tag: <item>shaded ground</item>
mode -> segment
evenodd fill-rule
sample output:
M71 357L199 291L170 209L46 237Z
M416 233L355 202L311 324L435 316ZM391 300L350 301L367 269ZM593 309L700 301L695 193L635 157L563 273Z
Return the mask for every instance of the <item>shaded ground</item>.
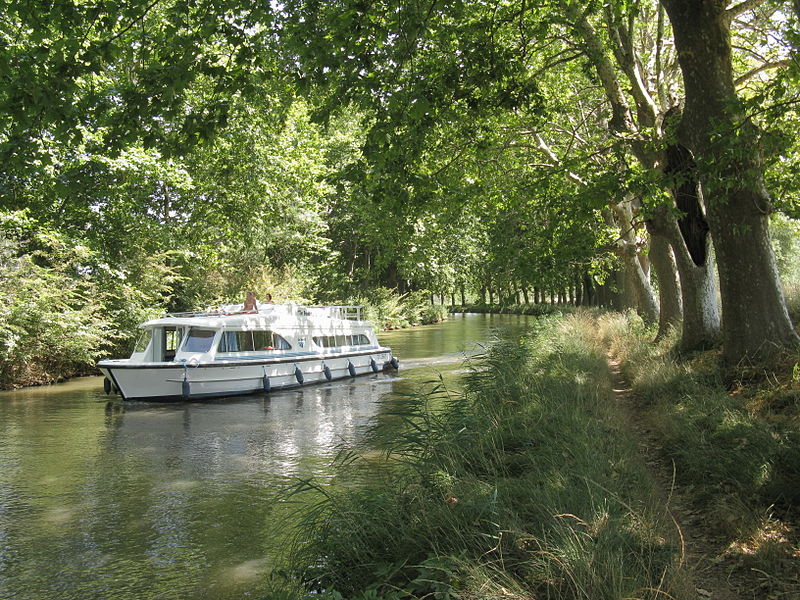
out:
M615 398L628 416L628 426L638 442L639 452L648 466L662 496L665 509L675 525L682 549L682 559L692 576L698 598L706 598L714 600L754 600L764 597L757 591L758 587L755 581L749 581L740 572L732 572L726 564L723 556L727 545L726 540L713 536L704 523L716 517L712 514L704 514L693 509L684 491L675 485L675 468L673 464L669 464L660 456L658 443L638 409L635 396L621 373L619 362L609 355L609 365L612 390Z

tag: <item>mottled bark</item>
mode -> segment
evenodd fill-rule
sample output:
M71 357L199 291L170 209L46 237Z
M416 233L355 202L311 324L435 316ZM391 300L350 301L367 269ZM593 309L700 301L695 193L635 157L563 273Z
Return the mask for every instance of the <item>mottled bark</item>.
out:
M672 246L681 280L684 317L680 347L686 351L708 347L718 342L720 334L720 312L716 289L715 264L711 247L708 224L704 214L696 165L688 148L676 143L667 147L665 171L674 181L672 191L680 215L677 221L664 210L659 211L652 224L653 228L666 238Z
M708 347L718 342L720 333L720 312L716 288L715 265L710 247L711 243L709 236L704 237L706 246L703 251L705 258L701 265L697 265L692 258L679 225L674 218L664 215L658 215L650 223L652 229L658 232L659 236L668 241L672 249L680 279L680 289L683 312L680 346L682 350L693 350Z
M658 279L659 299L659 326L656 340L661 339L671 329L678 327L682 320L682 304L677 269L672 249L669 241L654 228L651 221L647 221L647 227L651 237L650 250L650 261Z
M699 165L709 223L717 259L723 312L723 350L726 361L733 364L749 359L767 359L781 350L798 347L800 340L789 318L770 241L768 226L770 203L764 183L756 132L741 113L735 90L731 62L730 15L720 0L662 0L671 21L686 91L686 104L678 137L692 152Z
M623 288L625 296L625 304L636 309L645 321L651 323L659 322L659 309L654 292L639 256L639 250L636 235L636 231L633 225L633 215L630 201L625 201L613 206L614 217L611 221L616 223L620 231L620 236L617 243L618 253L623 261L625 286Z

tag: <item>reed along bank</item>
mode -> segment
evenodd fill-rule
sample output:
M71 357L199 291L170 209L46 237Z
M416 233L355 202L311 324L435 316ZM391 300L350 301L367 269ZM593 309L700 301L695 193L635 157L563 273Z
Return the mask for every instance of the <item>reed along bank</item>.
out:
M293 590L287 585L284 597L375 599L426 598L697 598L696 589L688 574L678 531L630 433L625 414L612 395L607 359L607 342L593 313L546 317L524 338L497 342L471 364L457 393L434 382L417 394L384 400L391 404L359 446L341 450L338 479L332 485L298 484L299 493L315 487L320 500L306 510L289 555L288 579L302 584Z

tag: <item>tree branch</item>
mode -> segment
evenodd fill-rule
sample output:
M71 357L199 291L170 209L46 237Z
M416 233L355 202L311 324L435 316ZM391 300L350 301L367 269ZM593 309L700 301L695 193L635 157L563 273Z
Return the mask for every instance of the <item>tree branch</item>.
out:
M536 133L535 136L538 144L538 148L544 153L556 164L560 165L562 162L547 144L540 134ZM580 176L573 172L566 171L568 178L581 185L585 186L587 184Z
M104 42L103 41L103 46L107 46L117 39L123 35L133 27L140 21L144 19L147 15L161 0L153 0L144 10L141 14L134 19L126 26L116 34Z
M741 14L757 7L765 3L767 0L743 0L742 2L728 7L725 11L725 17L729 24L734 19Z
M735 79L734 83L737 87L750 79L759 73L766 70L789 67L791 65L791 61L787 59L775 61L765 63L751 70Z

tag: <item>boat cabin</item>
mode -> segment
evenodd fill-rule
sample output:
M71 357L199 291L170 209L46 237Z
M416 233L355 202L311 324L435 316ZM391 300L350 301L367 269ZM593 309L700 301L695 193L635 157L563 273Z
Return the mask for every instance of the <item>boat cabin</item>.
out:
M155 362L206 362L210 360L221 360L274 357L291 355L336 353L379 346L369 324L361 320L361 307L301 307L291 305L269 305L255 313L243 314L224 310L201 313L177 313L143 323L143 331L130 358L132 362L150 363Z

